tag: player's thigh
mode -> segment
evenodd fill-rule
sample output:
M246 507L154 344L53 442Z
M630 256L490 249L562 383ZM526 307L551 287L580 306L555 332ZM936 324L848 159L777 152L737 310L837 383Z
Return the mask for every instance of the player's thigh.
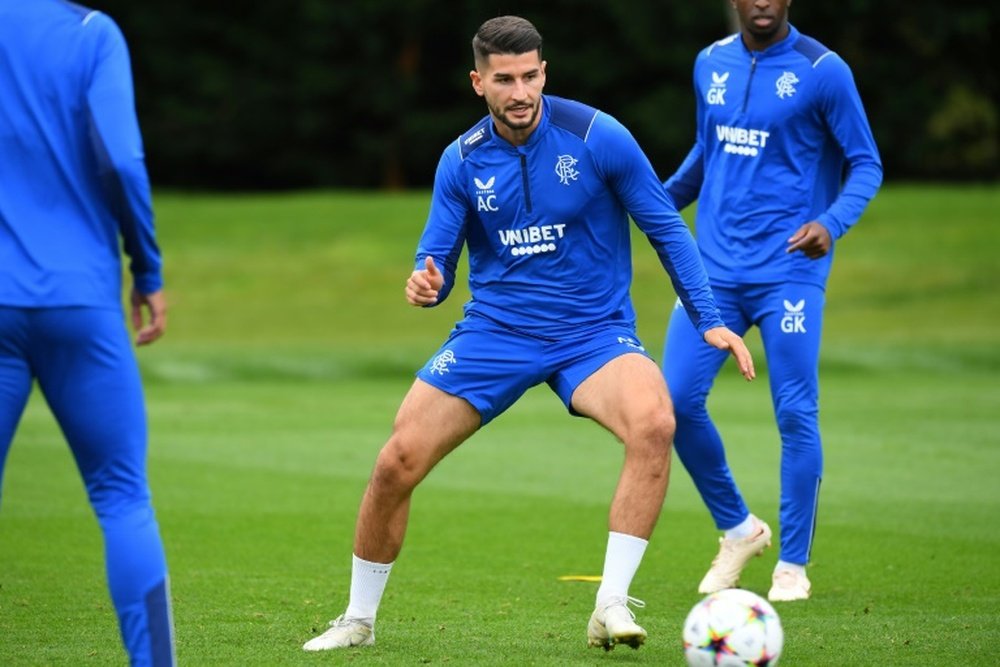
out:
M815 400L817 389L819 356L825 301L824 289L813 285L793 283L773 287L758 300L760 311L759 326L765 351L772 390L775 400Z
M685 310L679 305L672 311L665 338L662 367L669 390L678 410L686 412L689 407L704 403L717 375L729 356L727 351L719 350L705 342L703 335L695 328ZM740 308L737 293L716 288L719 308L727 327L742 336L749 329L749 321Z
M649 431L673 431L673 409L664 379L656 363L644 354L634 352L620 355L612 359L584 380L573 393L571 403L573 410L598 422L625 442L632 440L639 433Z
M92 308L62 308L39 311L33 331L32 358L40 387L67 440L93 500L95 491L113 489L135 495L146 493L145 468L147 437L147 425L140 373L120 311Z
M23 309L0 307L0 480L2 480L4 465L14 434L30 393L32 377L25 350L29 335L26 324L26 314Z
M466 400L448 393L417 378L404 398L395 418L392 434L383 451L383 456L402 463L421 477L425 474L445 456L467 439L479 428L481 421L479 412Z

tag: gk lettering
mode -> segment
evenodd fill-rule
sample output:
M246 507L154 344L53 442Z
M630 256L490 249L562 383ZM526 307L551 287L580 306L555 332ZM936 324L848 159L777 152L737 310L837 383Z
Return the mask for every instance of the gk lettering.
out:
M802 313L786 313L783 317L780 323L781 329L783 333L806 333L806 330L804 326L805 315Z

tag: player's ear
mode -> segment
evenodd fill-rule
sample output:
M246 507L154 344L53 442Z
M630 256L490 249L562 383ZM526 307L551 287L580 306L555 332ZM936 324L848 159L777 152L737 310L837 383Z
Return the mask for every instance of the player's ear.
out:
M481 74L476 70L471 70L470 73L470 78L472 86L477 95L481 97L484 95L482 80Z

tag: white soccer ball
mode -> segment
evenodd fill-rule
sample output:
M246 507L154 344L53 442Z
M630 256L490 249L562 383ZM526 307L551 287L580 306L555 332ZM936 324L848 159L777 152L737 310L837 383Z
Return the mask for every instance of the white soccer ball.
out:
M683 631L683 643L686 660L691 667L740 667L744 666L771 667L777 665L783 646L783 630L777 613L765 599L749 591L741 589L727 589L708 595L694 606L685 620Z

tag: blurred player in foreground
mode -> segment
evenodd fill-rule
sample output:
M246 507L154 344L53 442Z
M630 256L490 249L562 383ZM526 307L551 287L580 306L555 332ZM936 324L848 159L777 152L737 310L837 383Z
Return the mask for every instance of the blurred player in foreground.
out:
M173 665L174 653L166 563L146 476L147 424L140 375L122 313L122 272L119 241L130 258L132 319L140 346L154 342L163 334L166 322L159 253L154 234L150 192L134 105L129 57L123 36L110 17L61 0L0 0L0 477L20 417L35 379L71 447L104 538L108 582L123 641L133 665ZM53 641L73 628L53 627ZM143 326L143 309L150 317Z
M839 56L788 24L788 0L733 0L742 31L709 46L698 55L694 70L697 105L696 144L682 165L664 184L679 210L697 199L696 238L724 319L742 335L752 326L759 327L767 358L773 404L782 444L780 522L780 553L768 598L775 602L808 599L812 587L805 570L810 558L822 471L822 452L818 421L818 360L826 286L835 242L856 222L882 182L881 162L851 71ZM720 436L706 410L707 395L726 356L702 344L701 335L678 309L674 311L666 335L663 370L677 410L676 449L720 530L725 530L718 554L698 588L704 594L735 586L746 563L770 544L770 526L750 513L730 473Z
M627 130L612 117L577 102L543 95L547 65L541 58L542 38L530 22L510 15L486 21L473 38L475 69L470 73L473 90L486 101L489 114L445 149L438 167L429 216L404 293L415 307L442 303L454 285L456 265L464 244L469 252L471 300L447 341L419 372L396 417L393 432L377 458L357 519L350 597L345 613L303 647L310 651L374 644L374 623L387 578L402 546L413 489L443 457L514 403L530 387L546 382L573 414L591 418L613 433L624 445L625 461L611 507L604 574L587 632L590 646L640 645L647 636L628 607L630 585L658 517L666 491L674 418L663 376L635 336L635 315L630 301L631 259L628 213L651 240L700 336L715 348L732 353L747 380L754 376L751 357L741 338L723 326L689 230L668 199L650 163Z

